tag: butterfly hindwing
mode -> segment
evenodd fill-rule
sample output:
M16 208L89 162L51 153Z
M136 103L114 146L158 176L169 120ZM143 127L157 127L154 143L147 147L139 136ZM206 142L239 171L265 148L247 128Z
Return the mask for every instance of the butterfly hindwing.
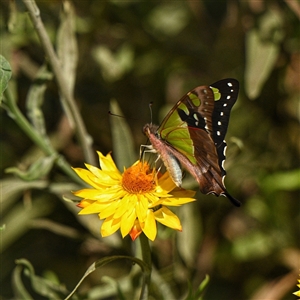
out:
M219 92L219 99L215 101L214 109L212 116L212 122L213 126L212 137L215 143L219 161L219 165L223 176L225 176L226 172L223 166L223 162L225 161L225 153L227 145L224 139L228 128L230 114L231 110L237 99L239 90L239 82L235 79L230 78L228 79L221 80L211 85L212 89L217 89Z
M216 88L220 93L220 99L215 101L214 108L212 116L213 126L213 138L217 146L218 147L223 141L225 137L228 127L230 114L231 110L237 99L238 94L239 90L239 84L237 80L233 79L224 79L226 80L221 80L211 85L212 88Z

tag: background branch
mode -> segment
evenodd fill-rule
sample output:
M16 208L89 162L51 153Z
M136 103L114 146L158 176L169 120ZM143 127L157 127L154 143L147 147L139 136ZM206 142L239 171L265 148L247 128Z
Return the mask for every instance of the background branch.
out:
M74 124L74 128L80 144L82 147L84 153L85 161L91 164L95 164L95 159L94 154L91 147L92 141L91 137L88 134L74 99L72 93L68 87L60 62L55 52L40 16L40 12L34 0L23 0L24 3L29 12L30 17L35 27L35 28L45 52L47 55L58 85L60 91L62 95L61 99L65 99L66 105L69 109L71 113L73 118L77 122L70 122Z

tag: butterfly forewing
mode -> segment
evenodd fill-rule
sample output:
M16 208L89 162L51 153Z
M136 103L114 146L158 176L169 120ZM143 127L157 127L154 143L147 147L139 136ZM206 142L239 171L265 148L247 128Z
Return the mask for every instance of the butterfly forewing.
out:
M194 151L194 145L195 141L191 138L190 128L200 129L204 131L205 137L211 131L213 130L212 125L212 116L214 104L214 96L212 90L207 86L199 86L188 93L179 100L166 116L159 127L158 132L161 138L167 142L184 155L194 164L196 164L196 159Z

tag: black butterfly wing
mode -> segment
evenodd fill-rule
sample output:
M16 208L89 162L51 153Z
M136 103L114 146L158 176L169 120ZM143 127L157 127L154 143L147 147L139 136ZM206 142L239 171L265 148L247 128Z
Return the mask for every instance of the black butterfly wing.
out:
M218 155L219 165L223 176L225 176L226 172L223 166L223 162L225 161L225 153L227 145L224 139L227 131L229 122L230 114L231 110L237 99L239 90L239 82L235 79L230 78L228 79L221 80L211 85L212 88L217 88L220 92L220 99L215 101L214 105L214 109L212 115L212 130L211 134L215 144Z

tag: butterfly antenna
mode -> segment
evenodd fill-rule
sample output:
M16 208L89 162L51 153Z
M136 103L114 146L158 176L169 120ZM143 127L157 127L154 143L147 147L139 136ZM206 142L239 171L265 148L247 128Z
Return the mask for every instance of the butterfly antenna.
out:
M126 119L126 117L124 117L124 116L113 113L110 111L108 111L108 114L111 116L113 116Z
M130 118L117 114L113 113L110 111L108 111L108 115L121 118L128 120L134 120L141 121L141 119L135 118Z
M152 100L149 104L150 116L150 123L151 125L153 120L153 116L152 107L153 103Z

